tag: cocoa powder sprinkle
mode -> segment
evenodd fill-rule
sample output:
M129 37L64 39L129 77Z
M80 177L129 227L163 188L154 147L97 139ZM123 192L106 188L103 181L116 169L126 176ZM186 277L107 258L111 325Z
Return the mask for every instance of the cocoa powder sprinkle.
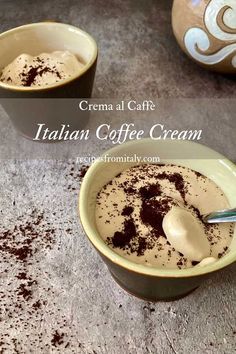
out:
M35 67L31 67L29 71L26 73L22 72L21 75L23 77L22 81L22 85L26 87L30 87L35 81L38 76L42 77L43 74L48 73L52 73L56 75L60 80L61 78L61 77L60 73L56 70L54 70L49 67L44 67L41 65L39 65Z
M58 345L60 345L64 343L63 337L64 339L64 333L58 334L60 333L56 330L53 334L53 337L51 341L52 345L56 347Z
M123 216L130 216L132 213L134 209L132 208L134 207L129 206L125 206L123 209L122 213L120 214Z

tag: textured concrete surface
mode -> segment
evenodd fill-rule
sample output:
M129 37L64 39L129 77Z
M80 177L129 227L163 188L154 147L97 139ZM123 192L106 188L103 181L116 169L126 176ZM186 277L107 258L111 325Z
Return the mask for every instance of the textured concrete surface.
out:
M236 349L236 269L235 265L213 276L203 286L187 297L176 302L151 304L130 296L115 284L104 265L85 237L78 220L76 212L77 197L79 188L79 168L71 161L64 162L24 161L11 161L1 162L0 186L1 206L1 243L4 247L0 248L1 262L1 287L0 291L1 305L0 347L3 353L58 353L111 354L186 353L233 354ZM7 240L6 246L3 240Z
M87 155L97 155L112 144L95 141L70 147L42 147L17 136L4 112L0 108L0 261L0 353L23 353L140 354L203 354L233 354L236 350L236 264L215 275L188 297L175 302L151 304L130 296L114 283L101 260L87 240L81 228L76 212L78 192L80 187L79 168L72 157ZM20 24L51 18L78 25L87 30L97 39L100 49L100 56L94 92L94 97L147 97L151 96L174 97L234 97L234 81L228 78L205 72L190 62L179 50L171 33L170 24L171 1L103 1L55 0L39 2L24 0L6 1L0 0L0 29L5 30ZM183 102L184 112L176 109L176 104L168 100L158 116L133 115L128 118L140 128L161 121L169 128L185 129L195 127L202 128L204 132L202 142L221 152L235 161L235 103L214 101L206 103L198 101L194 105ZM37 157L56 157L65 161L42 161ZM112 122L116 128L124 120L122 116ZM95 121L91 120L88 127L95 128ZM99 117L96 125L103 118Z
M52 19L78 26L92 34L97 41L99 48L99 57L96 80L94 91L94 97L159 97L235 97L235 79L208 72L200 68L190 61L180 50L173 36L171 28L171 0L49 0L39 2L31 0L14 0L8 1L0 0L0 31L6 30L19 25L48 19Z

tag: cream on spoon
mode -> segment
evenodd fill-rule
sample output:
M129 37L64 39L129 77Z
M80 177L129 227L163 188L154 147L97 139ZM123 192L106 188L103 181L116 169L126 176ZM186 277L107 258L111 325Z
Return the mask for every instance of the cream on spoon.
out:
M169 242L177 251L181 253L186 257L192 260L201 262L205 258L210 257L210 245L207 238L202 224L193 216L191 212L176 206L173 206L169 212L164 216L162 224L164 231Z

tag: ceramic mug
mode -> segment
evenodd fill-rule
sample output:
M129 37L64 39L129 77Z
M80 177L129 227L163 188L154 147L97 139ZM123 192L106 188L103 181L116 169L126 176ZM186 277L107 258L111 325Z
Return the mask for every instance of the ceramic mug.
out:
M223 73L236 74L236 0L174 0L172 12L172 27L177 41L184 52L197 63L205 68Z
M90 98L91 97L96 67L98 50L95 40L87 33L76 27L62 23L50 22L41 22L21 26L0 34L0 70L10 63L19 55L23 53L29 54L34 56L44 52L49 53L55 51L69 51L77 56L84 64L83 69L72 77L45 88L35 87L26 87L16 86L6 83L0 82L0 94L1 102L3 106L17 130L23 135L32 139L35 135L38 127L38 123L45 124L50 130L59 129L63 123L70 126L71 131L81 128L86 123L87 115L82 116L82 114L74 104L65 99ZM63 101L55 99L64 99Z
M86 235L106 264L111 274L117 283L128 292L148 301L169 300L177 299L184 296L192 291L196 288L208 277L213 273L227 266L236 261L236 230L235 230L230 252L215 263L202 267L195 267L187 269L168 269L153 267L137 264L115 253L101 238L96 227L95 214L96 197L101 188L119 173L135 164L131 163L108 163L100 160L95 162L89 169L84 178L81 187L79 198L79 216ZM220 154L203 145L187 141L156 140L146 139L130 142L116 147L106 152L104 155L115 156L132 156L135 154L141 157L153 156L154 153L161 158L161 163L170 163L185 166L199 172L213 180L223 191L228 199L230 205L235 208L236 202L236 166ZM207 160L202 158L184 159L179 158L184 155L184 151L188 151L191 156L206 156ZM175 158L172 157L174 152Z

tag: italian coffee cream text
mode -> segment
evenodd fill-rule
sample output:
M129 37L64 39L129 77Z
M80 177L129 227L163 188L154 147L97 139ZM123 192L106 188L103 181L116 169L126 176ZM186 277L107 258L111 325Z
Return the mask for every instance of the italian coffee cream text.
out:
M202 136L202 130L186 130L168 129L162 124L158 123L154 125L149 129L145 131L143 130L137 130L134 123L123 123L120 127L116 128L112 128L111 124L103 124L99 125L95 131L91 132L89 129L85 130L76 130L72 131L69 125L62 124L58 130L50 130L44 123L39 123L37 126L37 131L33 140L38 141L69 141L84 141L89 140L91 136L95 134L95 136L98 140L105 141L110 141L114 144L121 144L127 141L134 140L139 140L148 136L154 140L164 140L168 139L175 140L201 140Z

